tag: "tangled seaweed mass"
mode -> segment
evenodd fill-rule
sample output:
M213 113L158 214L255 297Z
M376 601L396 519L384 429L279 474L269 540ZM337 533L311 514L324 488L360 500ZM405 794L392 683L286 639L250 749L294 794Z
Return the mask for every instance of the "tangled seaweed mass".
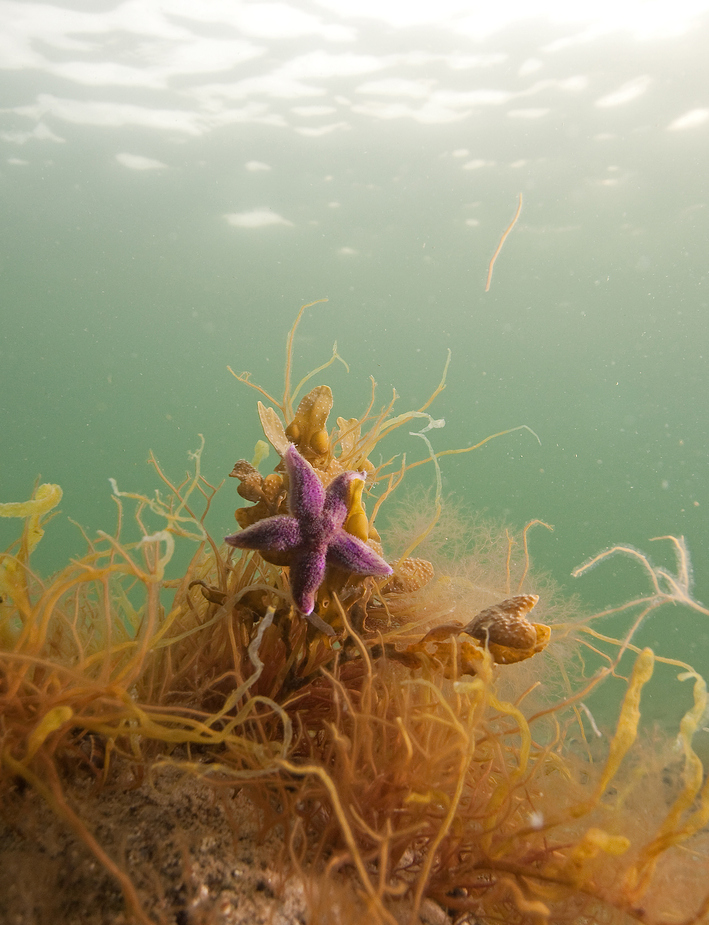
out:
M670 603L709 617L692 595L688 550L681 538L668 537L678 561L675 574L630 547L615 546L578 567L577 576L617 554L635 558L649 577L648 594L596 615L580 613L530 569L527 525L517 542L508 531L471 525L474 544L447 561L434 542L442 504L439 460L453 450L434 452L426 432L439 424L427 412L446 381L419 410L394 415L394 401L375 412L375 394L360 417L328 423L334 400L328 385L317 385L294 405L305 384L339 358L338 354L291 390L293 339L305 305L288 337L283 399L278 401L243 374L236 377L261 392L258 411L266 438L280 458L270 475L259 472L268 445L261 443L252 462L239 460L231 473L246 504L235 512L240 530L218 544L204 526L216 488L201 475L201 447L193 456L193 471L178 485L150 458L167 491L145 496L112 488L120 516L117 532L89 541L87 553L46 582L34 575L30 558L62 496L58 486L40 485L29 502L0 505L0 515L22 520L21 537L0 559L0 796L3 814L27 840L34 836L20 821L34 798L49 808L118 886L129 919L140 922L230 922L214 901L196 906L145 874L144 864L108 845L90 810L116 788L160 788L164 769L219 793L226 809L237 794L248 797L264 833L278 836L283 877L306 883L312 923L403 922L554 923L700 923L709 921L709 782L693 743L707 708L706 683L691 666L635 646L634 636L650 612ZM405 507L389 514L403 549L393 558L374 523L411 468L428 463L438 476L430 520L405 531ZM654 673L679 671L678 704L689 680L693 693L674 732L655 734L640 727L642 694ZM402 426L428 421L420 433L429 455L413 463L399 455L375 465L373 450ZM625 688L615 702L615 730L603 737L584 701L608 682ZM191 562L182 576L169 573L176 543L194 545ZM599 632L593 623L612 614L628 625L619 640ZM134 521L138 540L124 538Z

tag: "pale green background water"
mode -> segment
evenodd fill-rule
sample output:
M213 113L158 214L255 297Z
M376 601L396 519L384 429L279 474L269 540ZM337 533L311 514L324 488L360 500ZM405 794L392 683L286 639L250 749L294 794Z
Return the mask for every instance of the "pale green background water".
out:
M554 535L534 535L535 560L595 607L618 601L642 585L629 563L615 560L575 583L568 573L589 555L616 542L631 543L672 564L650 536L685 533L693 554L699 599L709 600L708 351L709 16L701 4L566 4L573 15L558 19L540 3L535 18L522 19L511 4L351 2L246 3L187 0L0 4L0 189L2 197L0 373L2 384L0 495L7 500L26 499L37 476L64 486L63 516L52 524L38 560L48 570L83 548L69 515L92 532L115 523L108 477L125 489L150 491L158 482L145 462L149 447L176 477L204 433L204 474L219 482L259 437L254 394L228 375L227 363L278 393L287 331L301 303L326 296L331 301L308 311L297 342L300 373L326 360L335 339L352 372L331 371L340 414L357 415L367 401L370 373L378 379L381 404L395 385L402 410L422 404L439 380L448 347L453 355L446 391L432 410L448 424L431 435L437 449L469 445L498 430L525 423L540 435L542 446L523 431L442 463L445 492L520 526L536 516L556 525ZM709 671L709 619L668 609L652 618L641 639ZM216 535L233 530L234 484L226 484L209 523ZM490 293L483 292L488 262L523 192L524 209L497 262ZM402 435L401 449L422 456L422 441Z

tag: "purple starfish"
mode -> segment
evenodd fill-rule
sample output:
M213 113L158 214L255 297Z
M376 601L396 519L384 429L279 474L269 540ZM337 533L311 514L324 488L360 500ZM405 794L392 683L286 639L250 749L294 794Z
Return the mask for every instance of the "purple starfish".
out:
M347 471L334 478L326 490L312 467L291 443L283 455L289 478L289 515L279 515L265 518L240 532L226 537L225 541L233 547L285 554L290 568L291 593L296 606L306 616L313 613L316 593L323 581L327 565L333 565L359 575L389 576L393 569L364 542L345 531L343 525L348 513L349 486L353 480L366 477L364 473Z

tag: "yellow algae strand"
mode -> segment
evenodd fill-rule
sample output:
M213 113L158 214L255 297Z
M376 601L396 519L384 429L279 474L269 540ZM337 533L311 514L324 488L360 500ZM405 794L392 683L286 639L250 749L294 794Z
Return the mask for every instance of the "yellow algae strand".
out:
M572 849L570 857L573 863L577 864L596 857L599 852L603 852L612 856L619 856L627 852L631 844L628 838L618 835L611 835L599 828L593 827L588 829L579 843Z
M29 601L25 568L30 555L44 535L42 519L61 502L62 490L59 485L46 483L37 487L31 499L24 502L10 502L0 503L0 517L25 519L20 549L17 555L0 555L0 603L10 598L16 603L18 610L24 614L29 613ZM0 644L4 647L11 645L14 637L8 625L0 621Z
M650 880L660 855L674 845L681 844L709 823L709 777L703 784L704 770L702 763L692 746L692 740L706 711L709 700L706 682L694 670L679 675L678 680L682 681L694 679L694 705L682 718L678 740L684 754L684 787L674 802L654 839L642 848L638 861L626 874L625 883L635 898L642 895Z
M37 488L32 499L24 502L16 502L0 503L0 517L17 518L29 518L27 526L27 554L31 553L42 537L44 532L41 528L40 523L41 518L60 503L63 493L59 485L46 483Z
M489 265L485 288L485 292L489 291L491 284L493 269L496 260L502 248L505 241L517 222L520 214L523 200L522 193L520 193L517 210L510 224L503 233L499 243L492 257Z
M652 649L645 647L638 657L635 663L623 702L617 728L610 746L607 762L591 802L581 807L578 815L582 815L600 800L609 783L616 773L626 754L636 739L640 715L640 702L642 690L653 674L654 666L654 654Z
M27 752L24 760L27 764L35 755L46 739L50 734L58 729L72 718L74 714L73 709L67 705L53 707L46 713L28 737L27 744Z

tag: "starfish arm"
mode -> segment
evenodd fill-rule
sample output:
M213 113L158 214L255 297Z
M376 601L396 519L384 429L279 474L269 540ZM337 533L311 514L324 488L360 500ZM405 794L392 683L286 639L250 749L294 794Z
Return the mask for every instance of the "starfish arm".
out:
M328 485L322 513L324 529L332 535L342 526L347 516L350 500L350 487L353 481L363 478L363 473L352 471L346 471L339 475Z
M325 498L325 490L318 476L312 466L303 458L294 445L290 443L283 456L289 478L289 506L291 514L302 524L312 524L320 518Z
M356 574L364 575L387 576L392 574L393 570L389 564L368 546L364 542L340 529L336 536L329 543L327 553L327 562Z
M284 515L280 515L265 518L235 534L225 537L225 543L237 548L270 551L286 551L291 550L300 545L302 538L299 523L295 518Z
M316 547L306 550L294 560L290 569L291 595L296 606L305 616L309 615L314 611L316 593L323 581L326 563L325 548Z

